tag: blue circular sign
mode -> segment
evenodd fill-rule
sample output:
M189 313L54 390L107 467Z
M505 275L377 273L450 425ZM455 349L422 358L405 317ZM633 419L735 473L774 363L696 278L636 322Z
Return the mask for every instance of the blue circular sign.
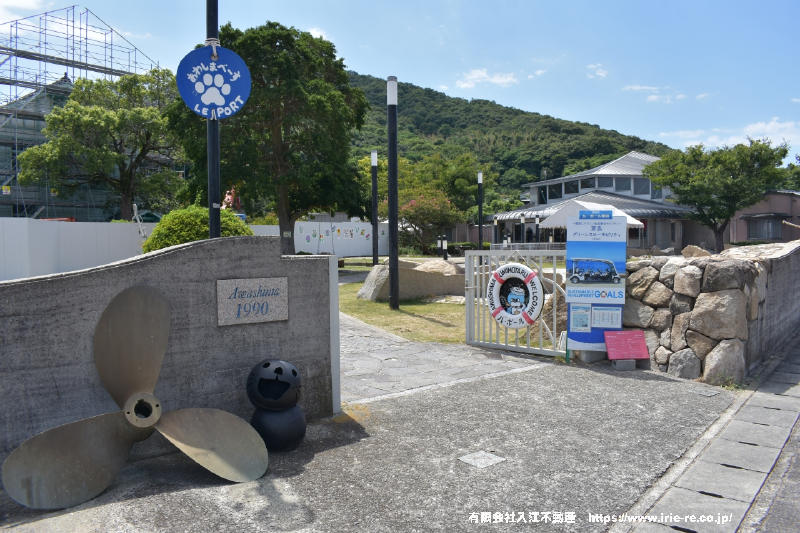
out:
M192 51L181 60L177 70L176 79L179 92L183 100L191 110L202 117L212 120L228 118L241 110L250 95L251 81L249 70L241 57L231 50L216 46L217 59L212 59L212 46L206 46Z

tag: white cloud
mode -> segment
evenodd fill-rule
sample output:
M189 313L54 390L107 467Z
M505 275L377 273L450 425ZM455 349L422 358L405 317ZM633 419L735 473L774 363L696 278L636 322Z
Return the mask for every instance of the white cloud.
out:
M448 90L449 87L446 85L439 85L439 90L444 91Z
M44 11L44 2L41 0L0 0L0 23L18 19L28 15L31 13L22 13L20 12L35 11Z
M148 39L152 38L152 34L148 32L143 34L138 34L128 31L120 31L120 34L129 39Z
M686 95L681 93L682 94L677 94L675 97L676 100L682 100L686 98Z
M456 81L456 86L462 89L472 88L481 83L488 83L505 87L518 83L515 73L499 73L489 74L487 69L473 69L463 75L462 79Z
M530 74L528 74L527 78L529 79L533 79L542 75L546 73L548 71L545 69L539 69L534 72Z
M657 94L652 94L647 96L646 101L654 103L673 104L673 98L671 95Z
M669 139L673 139L676 145L684 147L701 144L709 148L714 148L726 146L734 146L741 143L748 143L747 138L758 139L769 139L774 146L784 142L790 145L800 145L800 121L781 121L779 117L773 117L768 121L762 121L749 124L739 128L718 128L690 130L681 130L659 133L659 136L669 143ZM790 149L790 155L795 152Z
M637 85L630 85L623 87L623 91L649 92L656 93L660 91L660 88L655 86Z
M330 40L324 30L321 29L317 27L312 27L307 30L313 37L318 38L322 38L326 40Z
M791 98L791 102L794 103L800 103L800 98Z
M709 97L711 95L708 93L699 93L701 94L697 94L695 98L698 100L703 100Z
M585 67L589 70L586 74L588 78L604 78L608 75L608 71L605 69L601 63L591 64Z

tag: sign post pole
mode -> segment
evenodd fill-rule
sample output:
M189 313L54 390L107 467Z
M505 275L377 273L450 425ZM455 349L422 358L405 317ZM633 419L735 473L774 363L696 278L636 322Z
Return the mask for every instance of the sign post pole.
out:
M209 238L215 238L220 236L220 150L219 121L213 116L207 120L207 151L208 185L209 227ZM218 45L218 0L206 0L207 15L206 19L207 35L206 43L213 41ZM211 60L218 59L212 55Z

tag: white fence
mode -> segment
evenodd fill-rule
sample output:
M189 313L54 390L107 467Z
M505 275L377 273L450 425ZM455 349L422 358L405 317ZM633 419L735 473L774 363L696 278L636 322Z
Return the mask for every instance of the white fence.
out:
M118 223L47 221L27 218L0 217L0 281L90 268L129 258L141 254L142 240L136 224ZM352 222L298 222L295 226L295 248L297 252L336 255L340 257L372 256L372 227L370 223ZM386 224L381 224L379 235L379 254L388 254L388 232ZM269 236L279 236L278 226L250 226L256 235ZM155 224L143 224L146 234L150 233Z
M558 283L560 276L559 262L564 262L566 254L565 250L514 250L466 251L465 257L466 343L472 345L535 354L558 356L566 355L565 347L560 346L560 338L566 329L563 324L559 324L557 317L566 311L565 293ZM539 276L548 303L538 319L532 325L522 329L512 329L501 325L492 318L488 308L487 287L493 272L503 265L511 262L525 264Z

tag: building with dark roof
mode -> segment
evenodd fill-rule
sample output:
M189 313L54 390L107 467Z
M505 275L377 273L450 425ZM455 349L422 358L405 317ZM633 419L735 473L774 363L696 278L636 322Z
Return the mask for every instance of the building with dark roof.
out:
M530 201L527 207L494 215L495 233L495 242L500 242L507 235L513 243L536 242L537 225L557 210L563 202L573 199L595 203L612 205L641 221L645 227L629 229L629 245L638 248L680 249L689 244L697 244L706 247L713 246L714 238L711 230L690 219L693 209L672 203L669 189L656 186L642 174L645 167L660 158L642 153L633 151L617 159L591 169L567 176L525 184ZM540 240L563 240L563 236L557 231L540 236Z

